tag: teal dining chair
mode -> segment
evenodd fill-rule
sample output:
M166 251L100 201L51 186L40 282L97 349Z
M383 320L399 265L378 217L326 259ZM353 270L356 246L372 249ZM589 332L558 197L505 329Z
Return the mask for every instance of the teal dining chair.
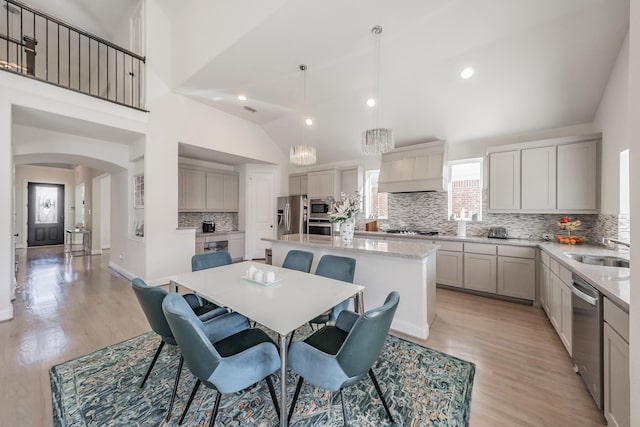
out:
M152 329L161 339L160 343L141 383L139 388L143 388L165 344L174 346L178 345L162 310L162 303L168 292L160 287L149 287L142 278L133 278L132 283L132 288L147 319ZM246 318L236 313L228 314L226 309L206 304L201 298L194 294L176 295L181 298L200 323L205 322L209 334L212 339L221 339L235 332L247 324ZM177 389L183 364L183 359L181 356L169 407L168 418L176 396Z
M219 266L228 265L233 263L231 255L228 251L212 251L199 254L193 255L191 259L192 271L197 271L205 269L219 267Z
M298 341L292 344L287 357L288 367L299 376L288 416L289 422L293 414L304 379L318 387L340 393L344 425L347 426L347 414L343 393L344 389L357 383L368 373L389 419L394 422L392 415L372 368L383 347L399 302L399 294L394 291L389 294L382 306L368 311L361 315L347 310L341 312L334 326L327 326L320 329L303 341Z
M280 357L276 345L266 333L259 329L247 327L221 340L210 340L202 324L190 309L186 301L175 294L169 294L164 300L162 305L164 313L187 366L197 380L179 422L182 424L195 395L201 384L217 392L212 415L208 424L213 427L219 408L222 394L235 393L265 379L278 417L280 417L278 402L270 375L280 369Z
M311 252L299 250L290 250L287 254L283 262L282 267L285 268L304 272L309 273L312 265L314 254Z

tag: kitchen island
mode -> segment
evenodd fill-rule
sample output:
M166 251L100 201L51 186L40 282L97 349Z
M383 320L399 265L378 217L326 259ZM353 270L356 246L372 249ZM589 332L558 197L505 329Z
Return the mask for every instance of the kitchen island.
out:
M382 305L388 293L394 290L400 292L400 302L391 327L400 332L426 340L429 335L429 328L436 316L436 256L439 245L430 242L412 241L388 241L360 237L356 237L350 245L343 244L339 237L294 234L283 236L277 239L267 238L262 239L272 243L273 265L281 265L288 251L294 249L309 251L314 253L314 259L311 271L315 271L319 259L326 254L351 257L356 259L356 269L354 283L364 286L364 302L366 310Z

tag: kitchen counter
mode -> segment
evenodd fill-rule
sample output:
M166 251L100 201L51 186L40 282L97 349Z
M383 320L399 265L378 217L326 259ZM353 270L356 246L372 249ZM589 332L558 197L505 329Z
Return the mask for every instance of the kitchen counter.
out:
M347 245L342 243L339 237L294 234L282 236L280 239L262 238L272 244L273 264L281 265L290 250L295 249L313 252L314 258L311 271L314 271L321 257L326 254L356 258L356 267L354 283L365 286L364 295L365 310L382 305L389 292L396 290L400 293L400 303L392 324L392 329L423 339L428 339L429 329L436 316L436 256L439 245L424 241L399 239L395 240L381 240L380 238L356 236L351 244Z
M415 240L411 241L393 240L382 240L379 238L372 238L356 236L353 240L352 244L347 245L341 242L340 236L329 236L301 234L284 235L280 239L264 238L262 240L273 242L287 242L312 247L325 248L330 247L347 251L404 258L423 259L436 253L439 246L434 244Z
M595 255L614 256L629 259L629 252L610 250L600 246L592 245L570 245L532 240L518 239L499 239L483 237L470 237L462 238L455 236L441 235L431 236L393 234L382 232L376 232L356 231L357 236L368 236L372 238L397 239L423 240L436 242L441 241L455 241L473 243L481 243L533 247L537 247L544 251L569 270L579 275L624 310L629 312L630 290L630 268L609 267L584 264L567 257L564 253L574 253L586 255Z

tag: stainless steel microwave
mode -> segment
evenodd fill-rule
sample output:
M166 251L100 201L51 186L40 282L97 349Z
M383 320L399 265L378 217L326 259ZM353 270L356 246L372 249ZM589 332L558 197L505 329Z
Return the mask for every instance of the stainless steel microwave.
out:
M309 217L318 216L324 216L328 214L330 206L328 201L317 199L312 199L309 203Z

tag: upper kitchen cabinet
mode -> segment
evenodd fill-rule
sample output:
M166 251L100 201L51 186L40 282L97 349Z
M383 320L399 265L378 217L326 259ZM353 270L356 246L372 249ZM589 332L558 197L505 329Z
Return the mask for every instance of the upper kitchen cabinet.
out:
M179 172L179 210L192 211L200 211L205 209L206 203L206 195L205 191L206 185L205 172L201 170L184 169L180 167Z
M520 151L515 150L490 154L489 158L490 170L490 190L489 210L515 211L520 209Z
M239 179L238 175L232 172L228 172L210 171L202 169L193 169L180 167L178 175L179 183L179 202L178 207L179 211L204 212L204 211L227 212L237 212L239 204Z
M289 195L307 195L308 189L308 179L307 174L299 174L293 175L289 175Z
M598 157L597 152L600 134L581 137L570 137L492 147L488 150L489 156L489 212L500 213L598 213L597 199L598 189Z
M341 186L341 176L338 170L332 169L328 170L308 172L308 184L307 189L309 198L320 199L324 199L330 197L339 198Z
M574 211L578 210L593 211L597 210L597 141L593 140L563 145L557 147L558 165L558 188L557 209L563 211Z
M341 191L347 195L353 195L354 193L362 191L363 186L362 171L361 167L356 167L348 169L341 171L342 187Z

